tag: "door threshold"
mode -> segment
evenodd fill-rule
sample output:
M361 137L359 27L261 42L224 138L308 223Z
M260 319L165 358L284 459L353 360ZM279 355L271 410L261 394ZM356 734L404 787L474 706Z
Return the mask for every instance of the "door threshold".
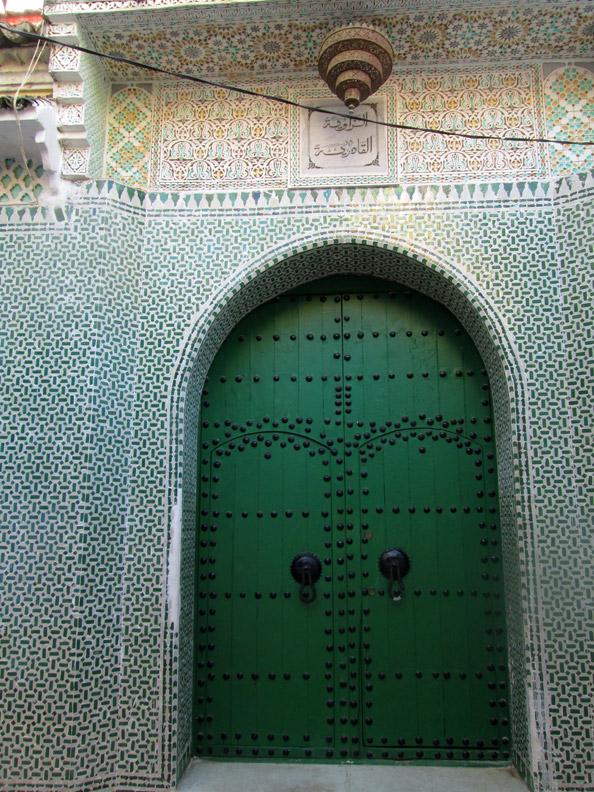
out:
M368 792L372 789L376 792L482 792L527 792L527 786L518 776L513 767L440 767L331 764L265 763L212 761L195 759L190 764L178 787L178 792L227 792L234 789L241 789L245 792Z

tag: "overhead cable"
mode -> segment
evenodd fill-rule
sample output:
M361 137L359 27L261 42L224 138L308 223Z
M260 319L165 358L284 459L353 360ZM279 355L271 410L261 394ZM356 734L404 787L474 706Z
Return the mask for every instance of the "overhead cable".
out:
M594 147L594 141L574 140L564 140L542 137L516 136L501 136L489 134L466 133L449 130L420 127L375 119L363 118L354 114L332 110L326 108L302 104L286 98L220 82L148 64L123 56L100 52L84 46L61 42L54 38L30 32L21 31L23 36L57 46L69 48L82 53L179 79L276 102L307 111L353 120L359 120L367 123L403 131L426 133L436 135L477 140L522 143L538 143L567 146ZM11 27L0 22L0 29L11 31Z

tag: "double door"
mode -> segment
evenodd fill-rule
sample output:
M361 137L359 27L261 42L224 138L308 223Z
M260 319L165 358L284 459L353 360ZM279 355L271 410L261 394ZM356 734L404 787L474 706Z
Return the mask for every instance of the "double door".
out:
M200 755L325 760L507 760L509 740L505 623L494 439L488 376L475 346L455 318L441 306L418 293L382 281L332 278L309 285L310 292L285 294L248 315L230 334L213 362L202 398L199 464L196 572L195 733L197 751Z

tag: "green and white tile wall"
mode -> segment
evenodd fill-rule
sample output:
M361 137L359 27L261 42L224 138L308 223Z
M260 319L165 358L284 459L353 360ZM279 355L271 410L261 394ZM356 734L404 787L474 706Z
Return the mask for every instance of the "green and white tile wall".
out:
M109 100L111 86L99 58L82 57L80 63L80 78L83 83L84 113L84 124L87 131L90 150L90 156L88 168L88 175L92 178L100 177L104 172L104 151L107 130L105 121L107 104ZM82 34L80 43L84 46L89 46L85 38Z
M591 269L594 256L594 176L590 174L555 181L438 187L247 191L240 193L144 193L109 182L90 182L66 207L0 207L2 323L2 514L0 534L0 790L164 790L178 778L189 758L191 694L193 520L198 394L212 355L237 318L271 295L324 273L345 270L390 275L444 301L469 328L489 366L496 404L509 612L516 764L538 790L592 790L591 538L594 449L591 412L593 334ZM182 558L169 555L181 507Z
M567 394L558 416L571 427L569 476L574 483L572 500L568 502L563 536L555 536L556 519L548 506L543 509L541 520L544 528L542 540L543 575L549 577L550 583L544 602L547 624L545 649L547 657L560 665L550 676L550 711L553 718L553 739L558 751L560 766L565 767L567 777L592 785L594 773L592 705L587 703L594 689L594 671L592 661L593 624L592 599L586 592L594 590L594 574L592 562L592 504L594 500L593 462L594 458L592 349L594 333L593 313L586 307L593 289L594 238L592 233L594 214L591 201L564 196L556 211L557 234L562 260L560 291L563 299L562 324L565 329L566 387ZM563 662L559 664L559 643L554 637L562 624L570 625L561 641ZM556 567L555 556L563 557L563 571ZM580 757L583 769L573 769L576 756ZM571 720L565 714L568 706L575 708ZM551 537L548 554L545 549L547 530ZM570 735L578 738L580 747L572 745ZM579 333L575 331L577 316L580 323Z
M3 312L2 362L3 490L0 549L2 701L2 770L0 788L67 788L78 776L115 776L118 757L121 594L128 493L131 400L134 392L135 306L138 301L138 268L121 269L120 253L132 261L141 242L135 221L119 234L118 251L113 247L111 231L126 225L126 214L112 216L102 208L86 207L77 215L82 237L67 223L42 224L32 232L3 234L2 294Z

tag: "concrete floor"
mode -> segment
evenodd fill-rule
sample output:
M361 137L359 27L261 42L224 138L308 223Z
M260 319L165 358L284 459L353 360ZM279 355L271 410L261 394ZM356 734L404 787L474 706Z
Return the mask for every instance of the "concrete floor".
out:
M456 792L527 792L527 788L512 768L481 768L362 765L326 765L224 762L194 760L189 767L178 788L179 792L275 792Z

